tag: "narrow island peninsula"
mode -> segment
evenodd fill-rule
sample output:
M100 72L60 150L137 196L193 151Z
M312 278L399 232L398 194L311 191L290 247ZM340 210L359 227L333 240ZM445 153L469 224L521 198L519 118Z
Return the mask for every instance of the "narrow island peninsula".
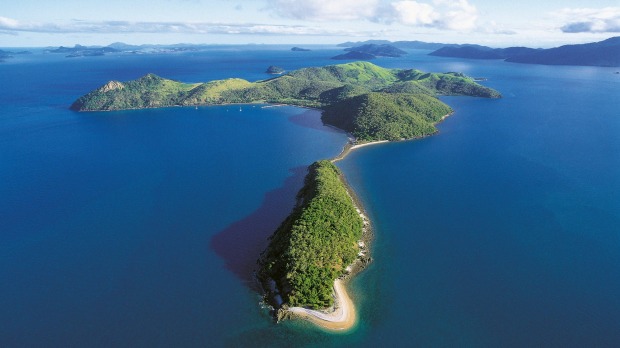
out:
M386 69L367 62L355 62L345 64L306 68L289 72L268 80L253 82L236 78L191 84L174 81L150 74L133 81L125 82L112 81L76 100L70 108L77 111L101 111L183 106L216 105L235 103L264 103L287 104L321 109L323 123L345 130L354 139L335 159L317 161L310 166L303 186L297 196L297 205L270 238L269 245L259 258L257 276L263 287L266 301L272 305L276 319L299 317L331 330L345 330L353 327L356 321L356 312L344 286L344 280L369 263L368 246L370 239L370 224L352 190L348 187L340 170L333 164L353 149L366 144L413 139L431 135L437 131L435 125L453 112L450 107L438 99L438 95L459 95L492 98L501 98L499 93L460 73L428 73L412 69Z

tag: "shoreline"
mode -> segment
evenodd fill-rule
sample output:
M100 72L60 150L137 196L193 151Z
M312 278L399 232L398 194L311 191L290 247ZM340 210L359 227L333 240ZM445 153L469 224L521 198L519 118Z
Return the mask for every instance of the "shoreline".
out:
M335 301L334 305L330 308L322 310L316 310L300 307L292 307L285 309L286 314L292 318L296 318L308 321L320 327L330 331L344 332L355 327L357 320L356 308L351 298L346 290L346 283L355 275L367 267L372 260L370 256L370 246L373 236L370 220L369 220L361 202L347 181L345 176L341 172L340 179L346 189L347 193L363 222L362 231L362 235L358 243L359 251L358 258L351 264L347 266L345 274L336 279L333 286ZM350 140L345 146L340 154L330 161L334 163L345 158L350 152L358 148L388 142L388 140L381 141L371 142L355 145L354 146Z
M337 156L330 160L333 164L344 159L353 151L360 148L368 146L386 143L393 142L408 141L412 141L422 139L431 136L435 135L439 132L437 130L436 132L429 134L409 139L404 139L392 141L388 140L384 140L372 141L359 144L356 144L356 139L349 132L345 133L349 136L349 141L345 145L342 150ZM437 122L433 123L433 127L434 126L442 122L447 118L451 116L455 112L451 112L441 117ZM330 125L325 125L333 128L342 131L345 131L341 129Z
M353 151L360 148L368 146L390 142L389 140L385 140L375 141L359 144L354 144L352 140L350 140L345 145L340 153L336 157L331 160L332 163L335 163L344 159Z
M297 318L308 321L318 326L331 331L343 332L351 329L356 326L357 318L354 302L353 302L346 291L345 282L364 269L373 260L370 256L370 245L374 236L372 230L371 223L359 199L347 181L345 175L341 174L340 179L345 186L348 194L363 221L362 236L358 243L360 250L358 257L353 263L346 268L346 273L334 281L334 287L335 303L333 307L322 311L309 309L301 307L290 307L284 311L292 318ZM390 142L389 140L384 140L368 142L360 144L355 144L355 138L348 132L349 140L344 146L342 150L337 156L330 160L333 164L342 160L353 151L360 148ZM452 112L445 115L438 121L433 125L440 123L453 114ZM418 140L438 133L435 133L420 137L407 140Z
M326 329L336 331L345 331L354 327L357 321L357 317L354 305L345 288L342 280L336 279L334 282L334 291L336 299L334 307L335 307L334 311L327 313L317 310L313 310L301 307L292 307L287 310L292 314L292 316L300 318L311 322L314 324Z
M351 199L356 210L363 220L362 235L358 243L359 250L358 258L346 268L346 273L341 276L334 281L334 286L335 304L330 308L320 310L316 310L300 307L291 307L284 309L285 313L285 317L302 319L310 322L320 327L330 331L343 332L354 328L357 323L357 316L355 306L353 301L346 290L346 284L355 275L365 269L372 260L370 256L370 246L374 236L370 221L361 204L359 199L352 190L345 177L341 174L340 179L346 187L347 193Z

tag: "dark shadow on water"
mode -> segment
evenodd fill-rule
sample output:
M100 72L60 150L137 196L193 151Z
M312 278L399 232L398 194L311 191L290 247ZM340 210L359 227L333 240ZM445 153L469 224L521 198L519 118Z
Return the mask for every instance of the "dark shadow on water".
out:
M286 179L282 187L266 193L262 204L256 211L242 220L236 222L212 237L210 247L225 261L226 267L251 288L256 288L256 284L253 278L253 273L257 267L256 261L268 243L268 239L280 224L290 213L295 205L297 192L301 189L307 170L306 166L290 169L292 175Z
M325 126L322 121L320 117L315 117L316 113L321 113L321 110L307 110L300 114L294 115L289 117L288 120L293 123L300 126L326 132L337 133L342 133L344 132L333 127Z

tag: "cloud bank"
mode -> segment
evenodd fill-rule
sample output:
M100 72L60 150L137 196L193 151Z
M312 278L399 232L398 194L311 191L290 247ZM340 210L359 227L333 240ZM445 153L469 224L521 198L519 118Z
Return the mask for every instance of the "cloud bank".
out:
M300 20L321 21L347 21L363 19L367 19L373 17L380 3L378 0L309 0L305 1L295 0L270 0L267 8L281 17Z
M151 22L75 20L55 23L45 22L28 22L0 16L0 34L8 34L15 35L21 32L44 33L102 33L117 34L121 33L198 34L241 34L315 36L364 36L371 37L377 35L377 29L359 29L359 25L352 27L341 25L307 24L310 22L352 22L356 21L379 24L398 24L406 26L465 32L479 30L477 8L465 0L310 0L263 0L267 5L266 10L282 19L304 20L308 22L301 24L230 23L173 21L161 22Z
M468 31L476 28L478 17L478 10L466 0L434 0L430 2L421 2L413 0L403 0L387 2L376 0L268 0L268 9L280 17L293 19L313 21L323 21L364 20L386 24L397 23L408 26L422 27L462 31Z
M343 35L354 36L358 34L347 30L332 29L310 26L292 25L256 24L250 23L242 24L199 22L201 23L175 22L140 22L118 21L87 21L75 20L65 24L49 23L21 22L12 18L0 17L0 34L15 34L19 32L50 33L151 33L164 34L168 33L197 34L241 34L274 35ZM361 33L361 35L369 35L372 33Z
M590 8L568 9L561 10L557 15L565 24L560 29L565 33L616 33L620 32L620 7L606 7L608 8L596 9Z

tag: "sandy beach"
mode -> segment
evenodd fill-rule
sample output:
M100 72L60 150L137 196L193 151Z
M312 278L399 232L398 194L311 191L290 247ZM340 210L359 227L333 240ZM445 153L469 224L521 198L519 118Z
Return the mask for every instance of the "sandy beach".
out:
M347 143L339 155L331 160L332 163L342 160L352 151L359 148L378 144L390 142L387 140L382 140L380 141L376 141L353 145L351 142Z
M298 307L289 308L289 311L300 317L329 330L340 331L348 330L354 326L356 321L356 314L354 305L347 292L342 281L338 279L334 283L334 289L336 298L335 303L335 310L330 313Z

